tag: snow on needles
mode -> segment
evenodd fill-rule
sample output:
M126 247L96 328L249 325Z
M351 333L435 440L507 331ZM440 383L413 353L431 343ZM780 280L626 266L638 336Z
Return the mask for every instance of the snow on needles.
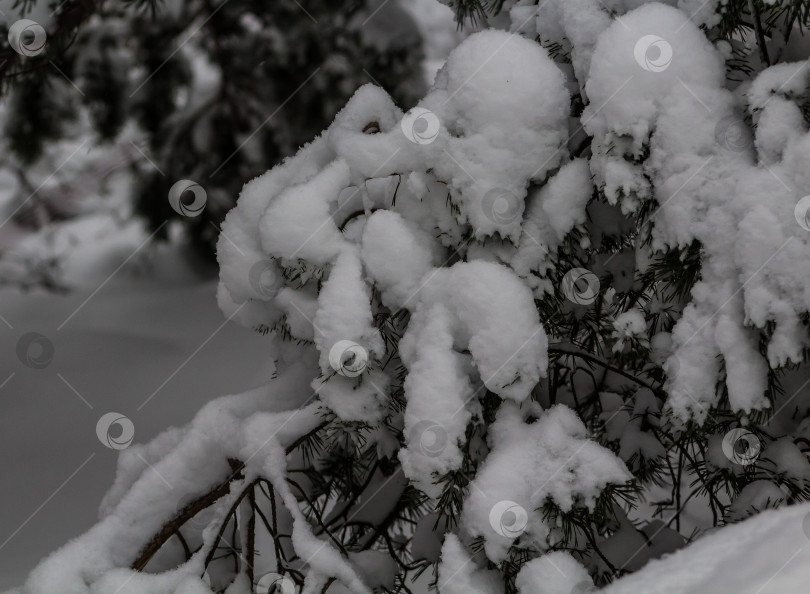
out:
M537 6L511 2L512 29L557 45L573 62L558 67L543 47L521 35L490 30L471 35L453 51L424 99L404 114L382 88L362 86L319 138L247 185L223 224L218 246L220 307L228 317L272 336L277 377L265 387L209 403L188 427L165 434L123 456L99 524L41 563L24 587L25 594L135 592L206 592L205 561L242 487L261 478L279 495L307 593L321 591L332 576L356 593L391 582L391 569L371 551L347 555L313 530L287 475L287 449L325 422L371 430L367 447L401 461L400 483L376 478L393 492L415 485L433 506L444 495L442 476L460 470L483 422L482 397L488 392L503 399L487 434L478 433L478 465L457 526L443 541L439 578L441 592L499 593L498 574L481 568L506 561L515 542L544 553L559 543L559 527L543 516L543 509L593 508L605 487L632 479L622 460L592 440L574 412L560 403L544 410L530 397L548 370L548 340L535 303L554 289L548 276L554 254L573 230L587 223L585 209L596 187L613 206L649 222L636 246L638 261L649 261L653 251L700 246L700 278L671 334L654 341L667 373L667 406L677 421L702 420L718 400L717 380L724 379L733 412L766 408L767 368L799 362L807 345L802 318L810 308L810 237L796 222L796 201L810 194L810 133L795 98L810 84L808 64L782 64L765 70L737 95L726 89L723 54L698 27L716 19L717 0L671 0L668 5L631 0L549 0ZM214 506L198 550L181 566L153 576L128 569L153 536L187 504L160 481L170 475L179 493L203 494L229 475L228 459L242 461L241 476ZM557 551L527 563L514 581L522 594L541 581L551 591L570 591L588 577L572 557ZM590 156L571 159L568 149L572 87L586 104L580 120L591 141ZM615 318L616 351L643 339L647 326L641 310L630 310ZM794 443L776 442L767 453L796 479L810 480L810 468ZM622 454L650 451L643 431L635 428L621 436ZM384 519L398 502L387 491L363 512ZM757 127L753 138L738 134L744 110ZM753 487L739 501L758 505L767 492ZM769 339L761 354L758 332L767 328ZM483 552L471 554L476 539Z
M535 423L527 424L523 418L527 415L512 404L503 404L490 430L491 452L474 480L465 506L463 524L471 535L485 537L484 548L489 559L498 564L505 560L510 546L518 538L544 551L555 543L554 526L548 525L539 513L530 513L540 508L549 500L564 511L570 511L575 504L591 508L604 487L610 484L621 484L632 478L624 464L611 451L588 439L586 428L572 410L562 404L540 413Z
M810 192L809 160L810 134L797 106L791 99L796 88L805 88L809 74L806 63L778 65L763 71L747 89L747 107L757 125L756 138L749 137L734 95L726 89L723 57L683 12L657 4L647 4L622 17L599 36L586 87L590 102L583 115L586 131L594 136L591 169L609 200L620 203L624 212L636 212L655 195L657 204L651 215L653 248L688 247L694 240L700 241L702 274L692 291L691 301L673 330L673 353L665 366L668 373L668 407L680 421L695 416L700 422L715 403L721 360L732 410L746 412L770 406L765 396L768 368L801 361L806 341L800 335L801 315L810 309L810 262L806 259L809 237L796 222L794 210L799 199ZM757 333L750 326L760 329L774 323L765 358L760 354ZM646 51L651 43L664 50L664 60L650 62Z
M475 483L495 495L504 460L520 455L507 465L524 476L542 466L536 493L503 493L532 507L548 496L567 508L577 499L587 505L608 482L628 479L624 466L586 438L583 427L570 410L554 409L529 426L517 407L537 408L526 401L547 371L547 342L535 303L547 253L530 251L526 243L540 241L551 251L584 217L590 188L578 180L588 167L584 160L567 163L569 96L563 74L541 46L518 35L486 30L466 39L449 57L432 88L416 108L404 115L383 90L369 84L359 89L323 134L272 170L246 184L236 205L223 224L217 254L220 265L219 303L224 313L243 325L271 333L277 378L264 387L209 403L186 429L174 430L122 456L116 483L105 501L103 518L96 526L42 563L32 574L24 590L27 594L107 592L206 592L211 585L204 561L241 490L260 478L273 487L286 511L291 543L306 578L305 592L319 592L332 576L354 592L366 592L393 579L390 568L381 571L374 551L346 556L311 529L287 475L287 448L328 419L375 428L368 447L398 454L405 477L393 486L403 490L406 479L434 501L441 496L440 476L461 467L469 423L481 416L479 397L489 391L507 400L496 426L491 455ZM228 459L244 463L229 493L211 507L199 550L183 565L156 575L127 570L155 533L189 502L167 493L159 476L171 476L178 493L202 494L229 476ZM465 512L467 535L480 534L493 502L473 499ZM574 454L564 468L565 482L542 486L551 466ZM367 511L384 518L397 498L383 497ZM506 542L499 536L486 545L493 559L501 559ZM445 543L446 566L461 545L452 535ZM240 575L227 592L238 592L248 586ZM527 192L531 184L543 190L527 206ZM401 390L405 408L394 402L393 390ZM533 524L533 535L546 538L539 524ZM389 427L402 427L401 442ZM520 449L513 438L526 438ZM146 472L143 459L157 472ZM391 317L381 324L380 311Z
M226 217L218 255L222 271L220 301L224 311L256 329L285 327L296 338L315 341L323 374L333 374L331 352L342 341L354 342L378 365L386 356L383 339L372 323L371 290L379 290L383 304L395 311L411 312L413 319L403 339L403 361L413 377L405 391L409 401L418 399L408 387L423 381L436 386L468 374L457 370L461 351L468 350L479 381L491 391L519 401L525 399L546 370L546 339L534 306L532 293L514 272L502 264L477 260L446 266L466 253L469 237L493 237L521 244L523 203L529 183L558 168L563 157L569 99L562 74L539 46L518 36L488 30L467 39L452 53L421 105L404 116L380 88L361 87L325 133L279 167L247 184L236 208ZM584 218L585 191L567 182L555 193L538 201L549 214L535 214L552 246ZM419 353L407 356L409 342L424 346L446 344L447 366L426 365ZM457 394L459 419L446 421L456 437L464 434L466 402L474 393L461 386L444 395ZM371 392L369 404L335 412L342 418L371 422L380 420ZM415 405L405 413L411 424L437 417ZM323 385L316 388L332 406L344 399ZM298 299L291 291L305 291L313 278L323 285L316 295L307 292ZM315 309L309 328L302 320ZM441 398L424 399L438 408ZM577 194L566 207L566 192ZM252 274L258 266L268 279ZM430 475L419 478L425 485L433 480ZM442 322L425 325L420 318ZM427 336L414 336L418 326Z

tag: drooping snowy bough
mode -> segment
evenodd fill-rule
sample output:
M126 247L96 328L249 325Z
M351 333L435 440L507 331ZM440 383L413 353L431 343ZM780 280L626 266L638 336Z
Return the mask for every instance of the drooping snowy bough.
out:
M248 183L221 229L219 303L226 317L268 335L276 378L253 391L212 401L189 425L122 452L116 482L104 501L100 523L38 566L23 593L250 592L405 591L411 577L434 566L440 593L571 592L616 577L684 544L684 535L810 494L810 467L802 450L810 441L807 392L780 393L778 379L807 357L810 300L809 223L796 224L797 201L810 191L805 62L773 66L736 92L728 89L722 42L713 45L698 26L715 27L717 2L680 8L613 1L614 18L598 0L549 0L536 7L525 1L511 7L513 33L486 31L469 36L451 55L420 105L404 114L377 86L362 86L323 134L283 163ZM518 32L541 38L557 59ZM643 491L651 509L632 511ZM687 503L701 510L685 519ZM738 451L740 439L757 451ZM172 476L170 491L159 476Z

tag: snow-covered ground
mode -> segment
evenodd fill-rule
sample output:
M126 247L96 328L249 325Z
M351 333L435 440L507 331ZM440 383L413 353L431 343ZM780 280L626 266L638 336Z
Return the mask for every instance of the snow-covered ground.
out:
M603 594L633 594L644 592L648 594L708 593L717 594L725 593L786 594L807 592L810 581L810 505L804 504L761 513L742 523L725 527L696 541L692 545L659 560L653 561L640 571L619 580L603 590Z
M267 360L264 337L225 321L215 302L215 284L181 269L176 251L166 248L150 254L158 272L136 275L145 248L122 266L145 239L136 229L125 229L108 234L102 249L95 252L107 256L90 267L79 246L75 248L77 256L68 262L69 278L82 278L82 287L64 296L35 291L27 294L6 287L0 293L0 468L0 590L21 584L38 560L96 523L99 502L113 482L118 451L104 446L96 435L96 424L103 414L114 411L128 417L135 427L134 441L145 442L167 427L187 423L202 404L219 395L242 390L262 381ZM52 361L39 370L25 365L16 354L21 338L35 331L48 341L30 347L31 360L46 361L48 344L53 344ZM86 237L105 226L114 230L112 221L85 221L77 233Z

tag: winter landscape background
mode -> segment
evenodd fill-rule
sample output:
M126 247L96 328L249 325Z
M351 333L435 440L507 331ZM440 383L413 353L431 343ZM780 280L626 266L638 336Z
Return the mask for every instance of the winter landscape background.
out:
M803 592L810 577L810 333L810 68L810 2L799 0L509 0L499 2L415 0L256 3L183 0L89 3L0 1L0 187L0 590L16 594L385 592L510 594L606 592ZM187 517L183 514L211 492L217 495Z

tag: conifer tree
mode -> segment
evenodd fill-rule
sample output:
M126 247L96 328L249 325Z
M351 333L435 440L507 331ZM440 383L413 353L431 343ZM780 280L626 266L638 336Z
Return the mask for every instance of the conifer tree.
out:
M769 509L809 499L810 391L807 386L810 221L807 2L566 0L489 2L453 0L457 17L506 29L474 33L456 48L417 107L404 111L379 85L360 86L327 128L290 158L247 184L223 223L217 253L220 268L219 305L227 317L268 336L275 378L265 386L213 401L186 427L122 450L116 482L105 499L99 524L37 567L22 592L201 592L411 592L413 577L426 574L440 593L584 592L617 579L715 529ZM157 474L173 476L184 493L167 493Z

